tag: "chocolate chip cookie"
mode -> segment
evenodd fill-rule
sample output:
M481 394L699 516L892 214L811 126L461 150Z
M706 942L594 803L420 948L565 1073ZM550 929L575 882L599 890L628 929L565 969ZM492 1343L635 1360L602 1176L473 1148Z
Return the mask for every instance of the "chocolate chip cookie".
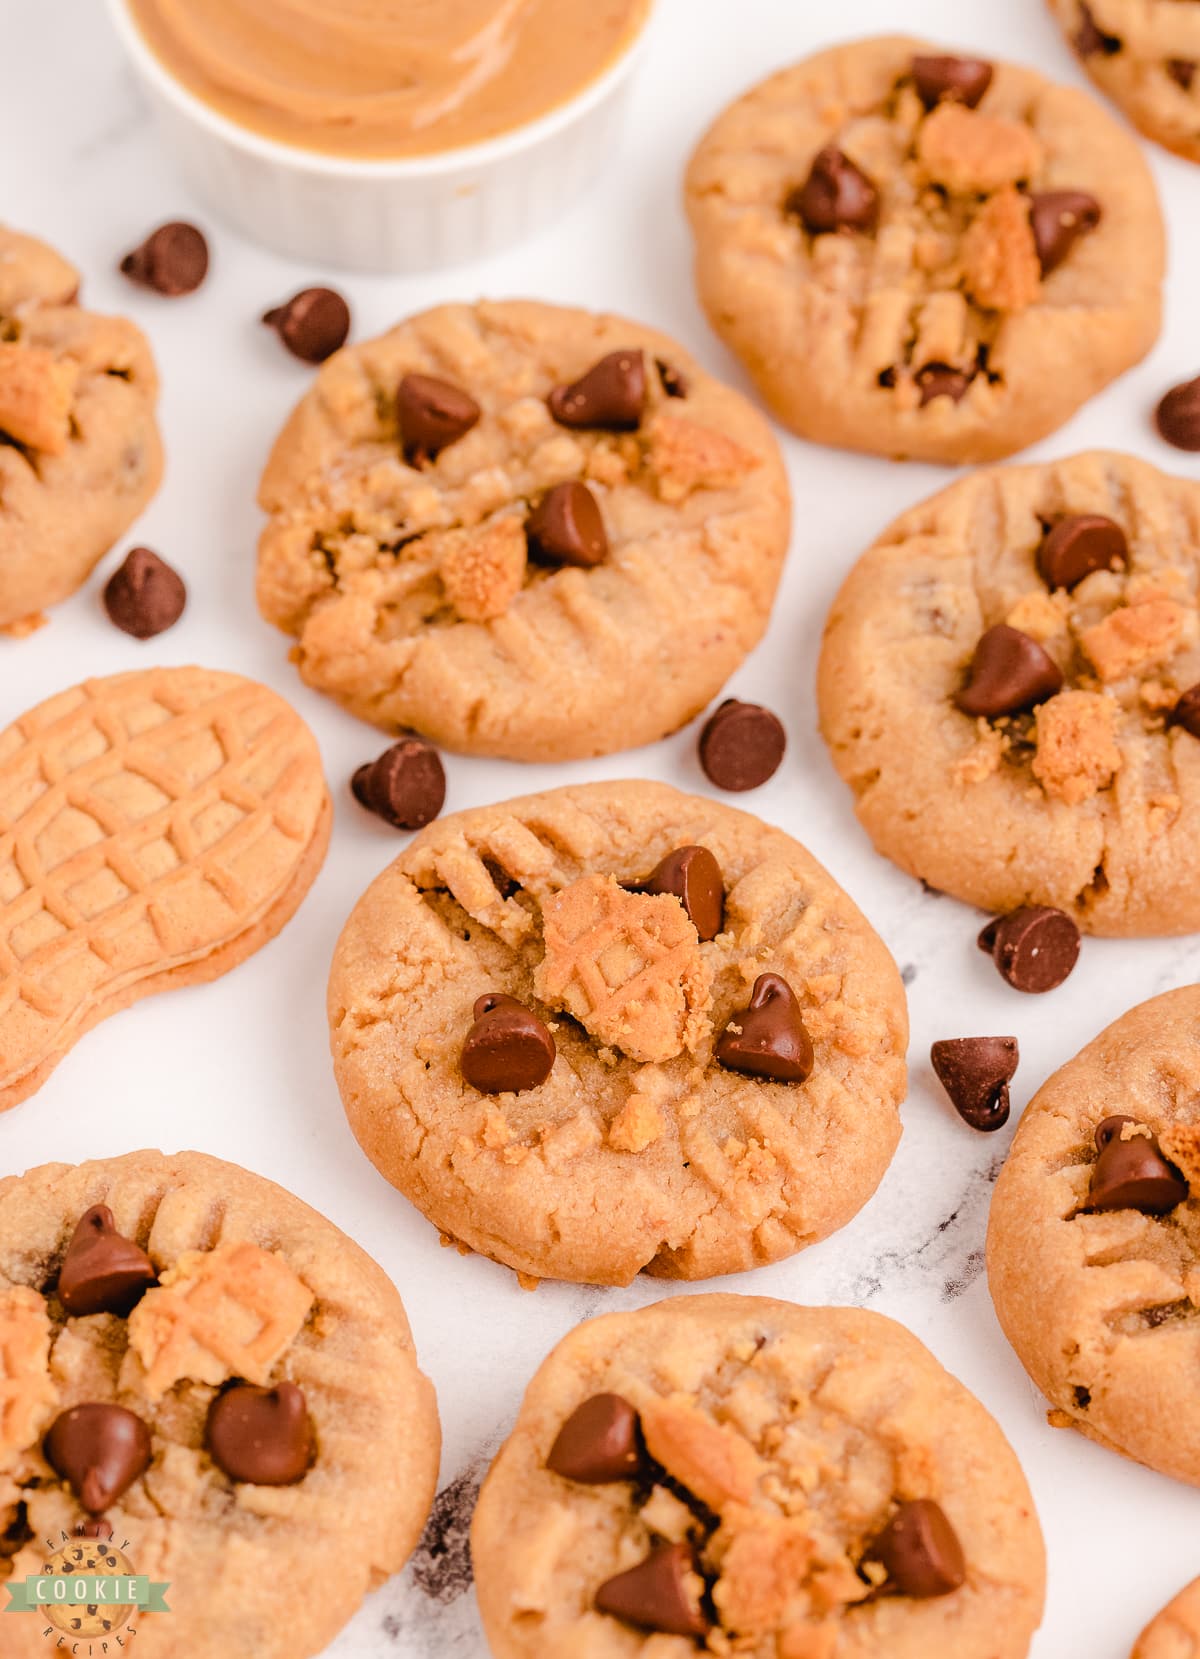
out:
M1174 1477L1200 1486L1200 1413L1191 1379L1200 1361L1200 990L1192 986L1159 996L1125 1014L1047 1081L1024 1113L992 1203L987 1246L989 1283L1000 1322L1030 1375L1050 1400L1052 1425L1076 1428L1098 1442Z
M439 307L331 358L275 443L259 493L270 520L259 545L258 598L263 615L297 640L292 655L306 681L385 730L408 727L462 751L544 762L600 754L653 741L683 725L711 699L763 633L788 540L791 505L782 460L767 424L745 399L707 376L673 340L622 319L532 302Z
M21 635L39 624L43 610L72 594L150 500L162 476L162 454L155 418L157 376L147 340L131 322L87 312L77 302L79 274L47 245L0 226L0 630Z
M401 1300L380 1267L335 1227L274 1183L206 1155L144 1151L78 1166L51 1164L0 1182L0 1511L6 1538L0 1577L14 1583L43 1572L55 1551L107 1539L137 1573L167 1584L167 1613L122 1609L122 1638L150 1659L215 1659L250 1650L262 1659L302 1659L325 1648L368 1592L403 1564L422 1529L433 1497L440 1445L434 1390L419 1370ZM3 1631L5 1659L33 1659L46 1651L43 1617L13 1617ZM320 1593L296 1593L318 1572Z
M842 588L828 620L819 671L820 723L838 769L855 793L857 813L880 851L934 887L1000 914L1030 905L1057 907L1088 933L1161 936L1200 929L1196 855L1200 820L1200 486L1119 454L1093 452L1059 462L997 469L967 477L899 518L861 559Z
M1159 332L1164 253L1162 220L1153 181L1136 142L1089 97L1022 67L956 56L909 38L862 39L818 54L754 88L720 116L690 162L686 189L700 294L714 328L744 361L779 419L809 440L897 457L973 463L1001 458L1052 432L1089 398L1145 355Z
M1023 1659L1041 1617L1045 1556L1032 1498L1013 1452L993 1419L908 1331L884 1317L855 1309L807 1308L763 1298L705 1294L591 1320L573 1331L544 1362L527 1391L515 1428L484 1483L472 1530L472 1550L484 1627L495 1659L543 1659L566 1654L612 1659L637 1653L743 1655L751 1659Z
M1196 1579L1180 1592L1150 1623L1141 1634L1130 1659L1196 1659L1200 1652L1200 1579Z
M1144 134L1189 160L1200 161L1200 19L1193 5L1171 0L1047 0L1051 10L1090 77L1116 103Z
M328 994L334 1067L351 1127L375 1165L447 1235L529 1276L624 1284L640 1271L684 1280L731 1272L787 1256L846 1224L877 1187L898 1141L907 1031L904 991L889 953L845 894L796 841L745 813L647 781L574 786L444 817L424 830L361 898L336 947Z

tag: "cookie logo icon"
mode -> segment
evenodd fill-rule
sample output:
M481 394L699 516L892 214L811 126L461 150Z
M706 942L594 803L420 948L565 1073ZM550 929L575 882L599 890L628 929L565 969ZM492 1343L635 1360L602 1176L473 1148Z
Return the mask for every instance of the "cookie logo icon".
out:
M47 1577L78 1578L82 1576L134 1579L134 1569L128 1558L109 1539L78 1537L50 1556L44 1563L43 1574ZM81 1639L106 1637L124 1628L135 1610L135 1603L120 1605L98 1602L58 1602L48 1597L45 1610L48 1623L57 1631Z
M63 1649L83 1659L97 1659L125 1648L138 1633L138 1610L170 1612L165 1596L170 1584L139 1575L127 1554L128 1542L114 1543L111 1525L102 1518L79 1525L74 1533L46 1539L41 1572L5 1584L10 1601L3 1613L34 1613L42 1620L41 1633L54 1649ZM0 1632L0 1652L4 1651L3 1636Z

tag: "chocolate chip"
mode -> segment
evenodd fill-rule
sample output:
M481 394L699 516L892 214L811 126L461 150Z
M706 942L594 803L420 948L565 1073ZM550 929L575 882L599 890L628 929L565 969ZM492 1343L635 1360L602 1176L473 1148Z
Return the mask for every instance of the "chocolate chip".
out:
M133 1241L118 1233L111 1210L102 1204L89 1208L77 1222L59 1271L56 1295L70 1317L82 1317L104 1312L126 1317L145 1291L157 1281L156 1269L147 1254Z
M345 343L351 324L350 310L342 294L325 287L313 287L298 292L282 305L268 310L262 317L263 323L275 329L288 350L302 361L313 364L322 363Z
M926 110L932 110L940 101L955 101L974 109L981 101L993 79L993 66L981 59L931 55L913 57L912 72L916 90Z
M699 1638L705 1636L711 1627L703 1608L696 1582L695 1559L690 1545L684 1543L658 1544L640 1564L604 1582L596 1592L595 1605L598 1610L639 1628L655 1632Z
M139 246L121 260L120 269L129 279L164 296L176 297L193 292L204 282L209 266L209 249L203 233L195 226L185 222L169 222L159 227Z
M546 401L556 422L571 428L593 428L614 431L630 431L638 429L644 412L647 386L644 355L641 350L626 349L608 353L575 382L555 387Z
M1077 52L1083 57L1099 54L1114 55L1121 50L1122 42L1119 37L1105 33L1098 26L1089 6L1080 1L1080 25L1073 39L1073 43Z
M1182 693L1167 717L1167 726L1179 726L1195 737L1200 738L1200 683L1190 688Z
M444 803L446 790L445 772L438 751L419 734L408 732L374 761L358 768L351 779L352 792L359 803L396 828L410 830L421 828L437 817Z
M1168 75L1185 91L1190 91L1194 81L1198 63L1194 60L1179 58L1172 58L1167 60L1166 67Z
M1174 447L1187 451L1200 451L1200 376L1193 380L1179 384L1166 393L1157 406L1156 423L1160 435Z
M1042 578L1051 589L1072 589L1094 571L1124 569L1128 562L1128 544L1124 530L1111 519L1101 515L1087 514L1061 518L1049 528L1038 550L1037 565Z
M539 1087L550 1075L556 1055L555 1040L542 1020L517 999L501 993L487 993L476 1000L473 1007L473 1024L463 1044L460 1063L463 1077L471 1087L485 1094L518 1093Z
M638 1414L626 1400L617 1394L603 1393L584 1401L563 1424L547 1458L547 1468L576 1483L594 1485L635 1479L645 1471L647 1462L642 1445Z
M1024 906L987 924L978 937L979 947L992 956L1002 977L1016 990L1029 993L1044 993L1062 984L1074 969L1080 950L1080 934L1075 922L1061 910L1044 906Z
M400 380L397 396L397 416L403 453L410 464L419 465L434 458L469 432L481 418L482 411L475 399L459 387L442 379L418 373L408 373Z
M1006 624L998 624L986 630L977 643L967 684L955 695L956 706L969 717L990 719L1027 711L1056 694L1063 686L1063 673L1041 645L1028 635Z
M786 747L786 733L780 720L766 707L730 699L720 704L702 728L699 739L699 759L706 776L719 788L733 792L742 792L759 787L773 776L780 764Z
M187 598L186 584L175 570L149 548L134 547L103 589L103 601L107 614L114 625L136 638L144 640L158 635L174 625L185 609Z
M1030 223L1043 278L1063 263L1078 240L1096 229L1102 219L1102 208L1096 198L1082 191L1065 190L1061 191L1035 193L1030 198Z
M712 940L722 931L725 893L722 871L715 857L708 849L698 846L685 846L667 855L636 890L652 895L669 894L676 897L695 926L701 942Z
M233 1480L264 1486L289 1486L303 1480L313 1460L313 1433L304 1395L296 1384L285 1381L270 1389L240 1382L220 1393L210 1405L206 1427L206 1444L215 1464Z
M1097 1211L1132 1209L1151 1216L1164 1216L1189 1197L1189 1186L1180 1171L1164 1157L1156 1139L1141 1128L1126 1139L1120 1134L1126 1125L1138 1126L1138 1120L1128 1115L1114 1115L1102 1120L1095 1133L1098 1156L1091 1175L1088 1208Z
M663 390L669 398L682 399L687 397L689 388L687 380L676 367L664 359L656 357L655 364Z
M968 1125L980 1131L989 1132L1003 1127L1010 1114L1009 1084L1017 1068L1019 1055L1016 1037L980 1037L939 1040L931 1046L931 1062L955 1109Z
M150 1464L152 1452L150 1430L140 1417L123 1407L105 1403L86 1403L70 1408L56 1417L45 1438L42 1451L55 1473L68 1482L83 1508L92 1514L99 1514L117 1501Z
M802 1082L811 1074L815 1060L813 1046L802 1018L800 1006L788 982L776 973L765 973L755 979L748 1007L734 1014L715 1044L715 1058L727 1069L746 1075L787 1083Z
M941 1507L934 1500L918 1499L902 1503L866 1552L864 1560L880 1563L887 1573L887 1586L902 1595L917 1599L931 1599L952 1593L965 1583L966 1567L961 1544L954 1529Z
M962 400L975 377L974 371L965 371L945 364L933 362L925 365L915 374L915 381L920 393L920 408L939 398L948 397L956 404Z
M809 232L814 235L843 231L872 232L877 227L880 197L873 181L840 149L830 144L818 152L805 183L791 192L785 203L785 211L800 218Z
M590 568L602 563L608 553L608 540L599 506L591 490L583 482L574 481L557 484L546 493L526 520L529 555L539 562Z

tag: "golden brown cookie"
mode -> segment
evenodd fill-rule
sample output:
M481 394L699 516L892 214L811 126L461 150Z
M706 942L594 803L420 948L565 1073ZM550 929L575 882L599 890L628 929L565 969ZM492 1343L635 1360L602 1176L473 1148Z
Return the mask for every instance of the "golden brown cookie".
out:
M144 670L86 682L43 703L0 732L0 1111L32 1094L83 1033L113 1012L161 989L214 979L267 943L292 916L322 864L333 816L315 740L293 709L267 688L236 675L196 668Z
M820 722L838 770L854 791L857 812L880 852L936 888L998 913L1035 903L1067 910L1087 932L1111 935L1174 934L1200 928L1196 854L1200 825L1200 721L1188 695L1200 679L1200 486L1125 455L1095 451L1056 462L978 472L910 510L886 530L849 575L828 618L819 671Z
M779 419L809 440L896 457L974 463L1004 457L1055 430L1085 401L1144 356L1159 332L1164 253L1162 220L1153 181L1137 144L1093 99L1020 66L944 57L944 49L899 36L851 41L784 70L743 96L719 117L693 157L686 183L700 295L714 328L743 360Z
M382 728L413 727L454 749L540 762L600 754L653 741L685 724L716 694L764 631L788 540L791 506L782 459L767 424L744 398L711 378L671 339L624 319L529 302L440 306L330 360L278 439L262 481L259 500L271 517L259 549L258 598L263 615L297 640L293 654L304 680ZM565 391L595 368L593 379L569 399Z
M403 1565L424 1526L435 1487L440 1435L433 1388L419 1370L401 1299L381 1268L332 1224L269 1180L202 1154L141 1151L79 1166L52 1164L0 1182L0 1503L6 1540L0 1580L57 1571L60 1551L94 1550L96 1532L137 1573L166 1586L167 1612L134 1610L118 1629L148 1659L224 1659L252 1650L257 1659L303 1659L324 1649L370 1590ZM4 1621L5 1659L34 1659L47 1651L44 1614L13 1614ZM229 1432L229 1413L248 1400L252 1433ZM140 1257L146 1271L135 1284L113 1264ZM81 1622L66 1638L98 1635ZM127 1570L103 1560L97 1571L116 1575ZM135 1429L142 1451L129 1454ZM80 1233L93 1242L81 1256Z
M1200 161L1200 22L1193 5L1175 0L1047 0L1051 10L1090 77L1146 135L1189 160Z
M1200 1652L1200 1578L1187 1586L1155 1617L1141 1634L1130 1659L1196 1659Z
M158 378L147 342L133 323L88 312L77 304L79 274L46 245L0 226L0 630L20 634L37 625L43 610L72 594L150 500L162 476L162 454L155 418Z
M531 1381L515 1427L484 1484L472 1529L472 1551L484 1627L495 1659L632 1659L633 1655L733 1654L767 1659L1023 1659L1041 1616L1046 1566L1031 1496L1013 1451L988 1413L906 1329L876 1314L731 1295L703 1295L589 1320L558 1345Z
M903 987L887 950L836 882L790 837L743 812L651 782L617 782L565 788L452 815L426 828L365 893L341 934L329 979L329 1014L336 1077L352 1129L376 1166L446 1234L528 1275L605 1283L625 1283L640 1271L685 1280L741 1270L790 1255L848 1222L881 1181L899 1138L907 1027Z

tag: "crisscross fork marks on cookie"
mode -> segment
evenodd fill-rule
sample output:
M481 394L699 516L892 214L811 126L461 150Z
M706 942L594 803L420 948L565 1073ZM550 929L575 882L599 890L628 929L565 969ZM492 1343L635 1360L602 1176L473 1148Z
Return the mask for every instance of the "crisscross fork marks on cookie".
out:
M282 1258L246 1241L204 1252L186 1251L157 1287L146 1293L129 1320L130 1343L145 1365L144 1391L155 1400L184 1377L216 1385L235 1375L265 1386L273 1367L300 1330L314 1301L313 1295Z
M0 1467L8 1455L25 1449L34 1442L58 1396L49 1372L50 1321L43 1298L25 1286L11 1286L0 1292Z

